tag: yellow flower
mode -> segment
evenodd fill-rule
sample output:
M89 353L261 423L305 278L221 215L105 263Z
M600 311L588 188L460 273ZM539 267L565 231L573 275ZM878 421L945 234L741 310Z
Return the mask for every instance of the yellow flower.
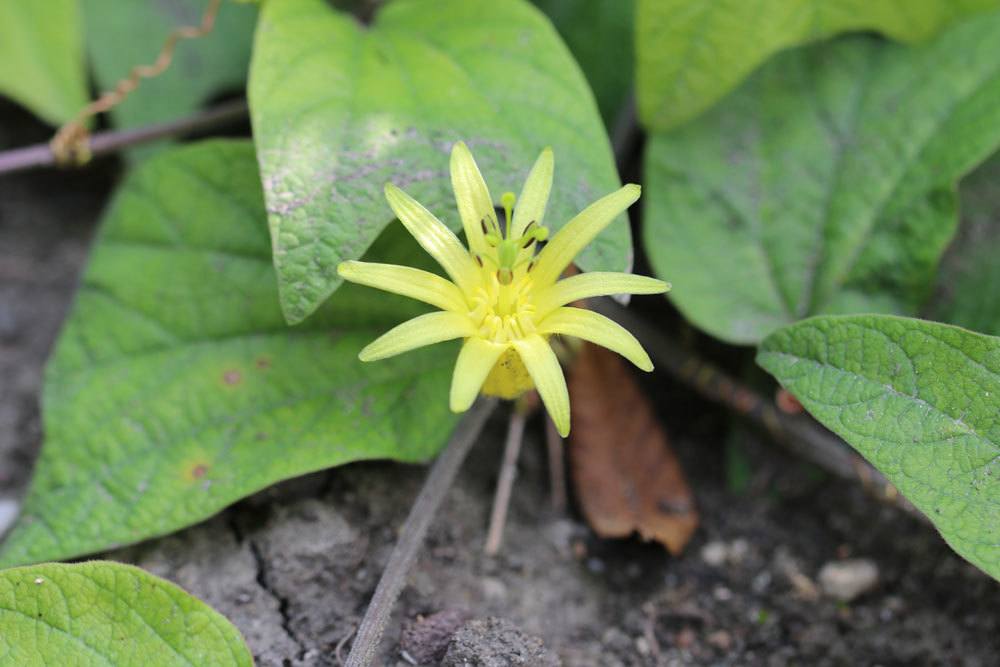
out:
M640 186L630 184L590 205L571 220L536 254L537 246L549 236L542 224L552 182L554 162L552 150L544 149L528 176L519 198L508 192L501 199L506 213L505 230L501 230L490 193L467 146L459 141L452 150L450 168L457 204L469 246L467 250L453 233L419 203L390 183L384 191L392 210L422 247L440 264L451 280L411 267L354 261L341 262L337 271L344 279L417 299L442 309L404 322L365 347L358 357L363 361L379 360L433 343L463 338L451 385L450 406L455 413L467 410L480 392L512 399L535 386L559 431L564 437L570 430L569 397L561 366L547 339L554 334L570 335L610 348L647 372L654 368L647 354L629 332L603 315L565 305L589 297L623 293L650 294L666 292L670 285L652 278L623 273L593 272L558 280L577 254L640 196Z

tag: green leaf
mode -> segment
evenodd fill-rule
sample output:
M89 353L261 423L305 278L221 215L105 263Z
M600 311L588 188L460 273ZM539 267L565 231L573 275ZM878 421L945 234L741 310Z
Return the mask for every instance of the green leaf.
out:
M1000 335L1000 227L1000 155L997 155L963 180L960 191L962 199L960 232L944 258L938 278L937 296L930 311L935 319L992 335Z
M672 300L693 323L718 337L734 343L753 344L775 328L813 314L864 312L914 313L928 293L939 257L954 231L958 214L954 182L995 150L1000 142L1000 49L996 49L1000 12L958 24L926 47L904 47L859 37L786 53L770 63L714 111L679 130L654 136L647 150L645 242L654 270L673 284Z
M1000 480L996 463L1000 460L1000 338L973 333L953 326L892 316L859 315L817 317L779 330L763 341L756 361L778 379L822 423L842 437L874 465L930 520L956 552L996 578L1000 577Z
M72 565L52 563L0 571L0 660L3 664L24 667L70 666L77 667L191 667L252 667L253 659L238 630L221 615L177 586L134 567L117 563L95 561Z
M649 129L665 130L692 119L715 103L773 54L789 47L813 42L847 31L875 30L900 41L911 42L926 39L957 17L998 7L997 0L907 0L903 2L889 2L882 0L758 0L752 3L741 0L638 0L637 19L637 91L640 116Z
M48 0L42 1L0 0L0 25L2 29L0 40L0 93L10 97L52 124L60 124L72 118L88 101L86 75L81 30L81 19L76 0Z
M195 39L183 39L177 42L170 67L154 78L142 79L139 87L110 112L117 126L130 127L172 120L191 113L213 96L225 91L238 92L245 87L257 10L255 6L226 0L221 6L211 33ZM136 66L153 64L170 32L182 26L200 26L208 1L204 0L169 0L130 2L118 0L82 0L86 28L87 46L100 90L112 90Z
M578 62L592 88L606 125L611 129L631 91L633 78L634 58L633 45L635 0L532 0L550 18Z
M46 371L42 403L46 438L21 518L0 548L0 565L70 558L168 533L206 518L240 498L289 477L359 459L427 460L443 445L456 419L448 410L448 386L457 348L443 344L377 363L363 364L356 358L360 348L399 321L425 311L418 303L356 286L346 287L310 320L288 329L279 310L258 174L250 142L215 141L172 150L144 163L124 184L107 215L71 315ZM388 235L371 252L377 259L411 263L410 253L423 255L416 243L401 233Z
M523 0L440 0L436 2L397 0L382 9L371 26L360 25L353 17L333 10L325 0L286 0L264 4L259 22L249 87L252 118L269 215L282 306L288 321L297 322L309 314L342 283L335 270L340 261L361 255L393 217L381 191L386 182L396 183L455 229L460 228L448 172L448 153L454 141L465 140L472 150L497 202L504 191L518 192L531 166L544 146L553 146L556 158L555 181L545 223L556 230L589 203L619 187L611 150L594 99L578 67L545 16ZM631 247L627 225L619 223L600 236L579 258L582 269L622 269L630 263Z

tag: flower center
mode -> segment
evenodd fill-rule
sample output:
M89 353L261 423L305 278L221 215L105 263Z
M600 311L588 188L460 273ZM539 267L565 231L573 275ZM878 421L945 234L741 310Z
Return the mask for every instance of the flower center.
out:
M484 270L482 282L472 297L470 316L478 328L481 336L496 343L506 343L512 340L523 338L535 332L534 317L536 310L531 298L532 284L531 278L525 275L515 276L509 284L501 284L494 272Z

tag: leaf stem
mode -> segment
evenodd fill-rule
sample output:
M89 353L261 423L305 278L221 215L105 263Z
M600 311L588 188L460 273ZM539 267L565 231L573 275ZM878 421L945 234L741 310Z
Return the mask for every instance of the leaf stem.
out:
M89 151L94 156L110 154L126 148L166 138L176 137L227 126L245 119L248 115L248 107L245 98L223 103L187 117L166 122L137 128L102 132L89 138ZM49 144L46 143L0 152L0 175L9 174L37 168L54 166L58 164Z
M346 667L367 667L373 663L392 608L402 589L409 571L423 542L430 524L452 484L465 458L497 404L495 399L480 398L459 423L445 448L435 461L400 531L398 540L391 554L361 623L346 662Z
M859 481L869 494L926 522L927 518L918 510L876 469L838 437L804 414L794 415L782 412L759 394L704 360L700 359L636 315L606 298L590 300L593 309L616 321L633 333L649 352L657 366L693 388L704 397L725 407L762 427L781 445L793 453L842 478Z

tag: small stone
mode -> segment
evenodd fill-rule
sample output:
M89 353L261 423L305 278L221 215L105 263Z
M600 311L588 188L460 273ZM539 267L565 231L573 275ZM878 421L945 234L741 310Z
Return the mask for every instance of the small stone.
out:
M721 567L726 561L728 550L725 544L720 541L711 541L704 545L701 550L701 558L707 564L713 567Z
M827 562L821 569L818 578L821 588L826 595L843 602L851 601L874 588L878 582L879 574L877 565L869 559L851 559L847 560Z
M459 629L452 638L442 662L442 667L466 667L474 665L478 667L558 667L560 663L557 657L547 650L540 639L527 635L511 622L501 618L489 618L468 622Z
M412 664L420 665L440 661L443 657L454 634L469 617L469 613L459 609L448 609L424 617L420 617L405 624L400 639L400 647L401 655Z
M0 499L0 537L4 534L13 523L17 516L19 511L19 505L16 501L8 499Z
M683 649L689 649L695 644L697 637L695 632L690 626L686 626L676 633L674 642L677 647Z
M743 562L749 554L750 550L749 542L744 538L735 539L729 546L728 553L729 561L733 564L739 564Z
M715 587L713 591L713 595L717 601L727 601L732 599L733 595L732 591L724 586L720 585Z

